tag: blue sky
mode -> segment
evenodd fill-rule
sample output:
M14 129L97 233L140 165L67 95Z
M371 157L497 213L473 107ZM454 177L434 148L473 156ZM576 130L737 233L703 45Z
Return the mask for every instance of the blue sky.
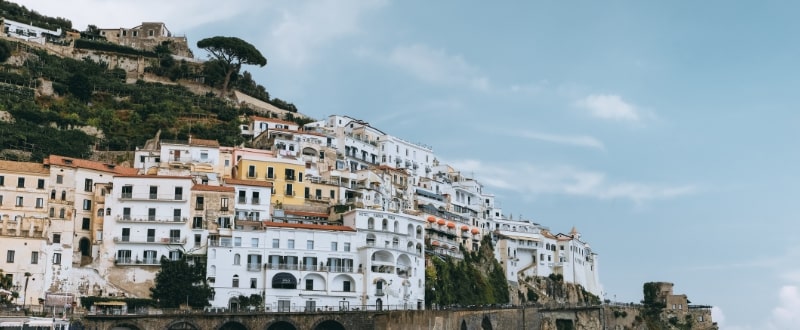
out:
M509 1L499 5L483 1L366 0L362 1L262 1L256 0L190 1L28 0L18 2L45 14L70 18L79 30L91 23L103 28L136 26L143 21L163 21L176 34L186 34L193 47L202 38L218 35L239 37L254 44L269 60L267 67L245 67L274 96L294 103L304 113L318 119L338 113L362 119L392 135L432 145L439 158L476 177L498 196L505 213L532 219L565 233L574 225L600 254L601 279L611 300L640 301L643 281L670 281L695 304L715 305L715 319L725 329L800 329L800 221L800 176L796 175L800 154L791 144L800 137L798 103L800 44L795 36L800 27L797 4L781 1L742 3L727 1L573 1Z

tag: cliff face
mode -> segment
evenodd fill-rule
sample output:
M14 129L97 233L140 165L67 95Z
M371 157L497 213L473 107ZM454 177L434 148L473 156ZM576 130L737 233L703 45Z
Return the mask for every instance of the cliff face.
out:
M595 305L600 304L600 298L588 292L580 285L564 282L562 276L554 274L548 277L528 277L519 281L516 287L515 303L524 304L537 304L541 305L566 304L575 306L580 305Z

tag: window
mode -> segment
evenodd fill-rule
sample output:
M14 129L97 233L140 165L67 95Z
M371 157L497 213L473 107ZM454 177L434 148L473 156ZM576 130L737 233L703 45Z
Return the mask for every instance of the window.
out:
M314 283L313 279L306 279L305 282L305 290L312 291L313 291Z
M331 251L337 251L338 249L338 242L331 242Z
M93 181L94 180L86 178L84 184L84 191L89 192L91 192L93 187Z
M154 208L149 208L148 211L148 221L155 221L156 219L156 209Z
M39 208L43 208L43 198L37 198L36 201L36 206L34 207Z
M0 186L4 186L4 176L0 176Z
M248 165L247 177L250 178L255 178L256 174L255 170L255 166L254 165L250 165L249 167Z
M234 246L237 247L241 247L242 245L242 238L240 237L234 237Z
M52 206L49 210L49 217L54 218L55 216L55 210ZM2 199L0 195L0 202L1 202L1 198ZM2 203L0 203L1 206L2 204Z
M59 211L59 217L60 219L64 219L65 217L65 209L63 208L62 207Z
M251 204L257 205L260 204L260 196L259 192L255 191L252 194Z
M155 229L147 229L147 236L146 241L149 242L155 242Z
M24 201L22 196L17 196L16 198L16 202L15 206L21 207L22 205L23 207L23 201Z
M81 229L84 230L90 230L90 226L91 222L90 218L82 218L82 224Z
M60 265L61 263L61 253L54 253L53 256L53 264Z
M294 169L285 169L285 179L288 180L295 180L295 174Z
M201 151L200 155L200 159L203 160L208 160L208 152L206 151Z
M295 247L295 240L293 239L288 239L288 248L290 249L294 249Z
M220 210L223 211L228 211L229 203L229 201L227 197L223 197L220 201Z
M145 250L143 253L143 263L146 264L156 264L157 262L157 252L154 250Z
M309 250L313 250L314 248L314 241L312 240L307 240L307 249Z
M335 190L330 190L330 194L329 195L331 199L335 199Z
M123 220L131 220L131 208L127 207L123 208Z
M169 235L170 235L169 240L170 238L170 243L180 243L181 241L180 237L181 235L181 230L179 229L171 229Z
M63 184L63 175L57 175L56 178L56 183L59 184ZM0 176L0 185L2 185L2 180Z
M122 228L121 241L126 242L130 241L130 228Z
M236 265L240 265L240 260L241 262L240 258L241 260L240 254L236 254L234 255L233 264Z
M259 239L257 238L251 238L251 247L258 247L259 245Z
M21 177L19 177L17 187L20 188L24 188L25 186L25 178Z
M345 280L344 282L343 280L343 287L342 291L347 292L351 292L351 282L349 280Z
M7 263L14 263L15 255L15 251L13 250L8 250L7 253Z
M238 193L237 203L242 204L246 203L246 191L242 190L241 189Z
M270 179L274 179L274 171L273 167L267 167L267 173L266 178Z
M39 252L37 251L32 251L31 254L31 264L38 264L39 254Z
M180 222L181 220L181 209L177 208L173 210L173 221L176 222Z
M175 187L174 192L174 199L177 200L183 200L183 187Z
M257 288L257 278L251 278L250 281L250 288L254 289Z
M182 252L178 250L171 250L169 253L169 260L174 261L180 260L182 257Z
M37 189L44 189L45 187L45 180L43 179L38 179L37 184Z
M128 198L128 199L132 198L132 188L134 188L130 185L124 185L126 186L122 186L121 193L121 198Z
M281 240L277 239L273 239L272 242L272 248L279 248L279 241Z
M64 190L62 190L60 198L63 201L67 200L66 199L66 191Z
M83 202L83 210L91 210L91 200L87 199L84 199Z
M194 237L194 245L199 247L202 243L202 235L200 234L195 234Z
M286 196L294 196L293 188L292 184L286 184L286 188L285 193Z
M289 312L291 308L291 300L278 300L278 312Z
M204 210L204 197L202 196L197 196L195 202L195 210Z
M192 228L195 229L202 229L203 227L203 218L201 217L194 217L192 223Z
M150 186L149 189L149 199L157 199L158 195L158 187L156 186Z
M350 252L351 248L351 243L347 242L345 242L344 245L344 251L349 252Z

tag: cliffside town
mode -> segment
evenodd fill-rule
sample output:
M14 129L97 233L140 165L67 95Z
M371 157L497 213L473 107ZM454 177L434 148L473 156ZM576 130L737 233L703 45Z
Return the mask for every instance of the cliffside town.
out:
M431 299L426 270L436 260L461 260L488 242L510 288L510 303L600 304L604 294L599 275L599 256L576 227L557 229L526 219L512 219L478 180L439 160L432 147L393 136L363 120L339 114L304 124L272 117L267 113L238 117L241 144L227 145L190 135L184 140L165 140L159 134L124 154L117 163L51 154L41 162L0 160L0 238L6 258L0 257L0 266L19 296L15 302L26 306L65 309L64 302L87 296L148 298L162 259L184 259L205 267L206 279L214 291L210 309L240 309L240 297L261 296L264 302L255 310L283 312L392 309L415 310L438 307ZM97 29L98 34L121 45L151 48L167 39L175 41L177 55L192 58L184 36L174 37L162 23L145 23L131 29ZM675 298L670 285L659 293L667 309L686 320L710 324L710 309L689 307L687 297ZM62 31L42 29L5 19L7 36L43 44ZM277 110L236 91L237 98L273 111ZM141 76L142 67L124 67L134 76ZM2 110L4 121L14 121L9 113ZM137 42L137 38L152 37L149 43Z

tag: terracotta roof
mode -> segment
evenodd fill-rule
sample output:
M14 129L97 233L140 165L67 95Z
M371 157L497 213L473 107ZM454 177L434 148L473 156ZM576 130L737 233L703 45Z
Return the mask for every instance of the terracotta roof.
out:
M40 163L26 162L18 162L14 161L0 160L0 170L7 172L22 172L36 174L49 174L49 169Z
M302 229L321 230L340 231L344 231L355 232L355 229L346 226L332 225L307 224L301 223L290 223L272 222L264 222L264 226L268 227L289 228Z
M195 146L219 147L220 146L217 140L202 139L191 137L190 136L189 143L190 145Z
M272 182L264 181L249 180L229 179L225 179L224 184L241 185L255 186L264 187L271 187L273 186Z
M142 175L134 174L136 175L131 175L125 174L127 175L118 175L115 177L126 178L139 178L160 179L191 179L191 177L190 176L158 175L150 174Z
M70 167L75 168L81 168L107 172L122 175L134 175L138 173L138 169L135 168L125 167L113 164L108 164L100 162L82 159L53 155L51 155L43 161L45 165Z
M284 210L284 213L299 216L322 217L326 218L330 215L326 213L315 212L299 211L288 210Z
M201 184L194 184L191 189L193 190L200 191L222 192L233 192L235 191L234 187L220 186L207 185Z
M262 121L267 122L280 123L290 125L299 126L298 124L290 121L287 121L275 118L269 118L257 116L250 116L250 119L254 121Z

